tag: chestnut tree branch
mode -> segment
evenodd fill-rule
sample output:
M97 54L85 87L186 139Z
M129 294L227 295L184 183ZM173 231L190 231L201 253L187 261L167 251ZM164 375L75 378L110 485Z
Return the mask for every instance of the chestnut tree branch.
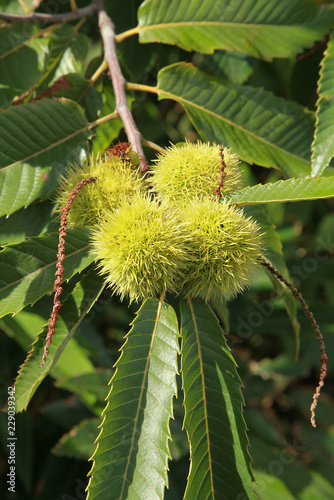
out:
M121 70L116 51L115 35L114 28L112 21L106 12L104 8L102 0L93 0L97 9L99 25L104 45L105 59L108 64L110 70L111 78L115 95L116 109L123 122L126 134L133 150L139 155L139 161L142 172L149 170L143 151L141 142L142 137L135 123L127 102L125 91L125 86L126 82Z
M64 23L79 19L85 17L93 16L97 9L94 3L85 7L69 12L58 14L50 14L38 13L32 12L31 14L23 15L18 15L2 13L0 11L0 20L6 21L10 23L23 23L27 22L38 23Z

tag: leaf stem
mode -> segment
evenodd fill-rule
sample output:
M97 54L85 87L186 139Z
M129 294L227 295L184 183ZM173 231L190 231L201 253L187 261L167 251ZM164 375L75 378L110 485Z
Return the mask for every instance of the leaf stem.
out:
M125 84L126 82L121 70L117 55L116 48L114 28L112 21L105 11L103 4L103 0L94 0L98 13L99 26L104 45L105 55L105 59L109 67L115 96L116 106L115 110L119 113L124 125L125 131L133 149L139 155L139 162L142 172L149 170L144 154L141 143L142 137L135 123L127 102L125 91Z
M165 154L166 152L166 150L165 149L161 147L157 144L151 141L147 140L143 138L142 139L142 145L150 148L160 153Z
M155 93L153 94L158 94L158 87L156 86L154 87L146 85L135 83L127 82L125 86L126 90L132 90L137 91L135 90L146 92Z
M74 0L70 0L71 10L74 11L78 10L78 8L76 4L76 1Z
M129 37L139 33L140 29L139 30L139 26L136 27L131 29L117 35L115 35L115 40L117 43L121 42L125 39Z
M87 129L90 130L95 127L102 124L114 119L116 119L120 117L118 111L114 111L114 112L98 119L96 121L89 123Z
M93 86L100 76L108 69L108 65L106 61L104 60L96 71L92 76L90 79L90 81L92 85Z
M30 14L22 15L9 14L0 12L0 20L6 21L10 23L24 23L28 22L37 23L65 23L71 21L76 20L80 18L87 17L94 15L97 9L94 3L79 9L64 13L58 14L48 14L32 12Z

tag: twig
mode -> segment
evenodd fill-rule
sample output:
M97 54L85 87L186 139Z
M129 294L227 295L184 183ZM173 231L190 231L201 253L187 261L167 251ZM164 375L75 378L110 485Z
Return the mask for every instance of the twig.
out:
M77 10L60 14L50 14L38 13L32 12L31 14L23 15L18 15L2 13L0 11L0 20L6 21L10 23L24 23L28 22L37 23L64 23L76 20L84 17L88 17L93 16L97 9L95 4L91 4L87 6Z
M142 137L135 123L127 102L125 91L125 84L126 82L121 70L116 51L114 25L104 9L103 0L94 0L98 13L99 25L102 38L104 43L105 57L109 67L115 96L116 108L123 122L128 139L134 150L138 155L142 173L149 170L144 154L141 143Z
M57 270L55 274L56 279L54 285L54 304L48 325L48 331L41 364L40 367L43 367L46 361L46 358L49 352L49 349L55 329L55 325L58 318L58 312L61 306L59 298L63 290L62 288L64 269L62 264L65 258L64 248L65 250L65 240L68 215L69 211L74 200L79 192L84 186L97 180L95 177L89 177L79 182L69 195L67 202L61 213L61 221L59 231L59 238L57 258L57 265L56 263Z
M318 325L312 313L309 309L302 296L300 292L290 283L268 262L262 258L261 263L266 269L274 275L290 289L294 296L298 299L301 304L315 331L320 344L321 360L321 367L319 381L318 385L315 392L313 396L313 400L312 404L310 408L311 412L311 423L313 427L316 427L315 418L315 412L317 404L321 389L323 386L327 371L327 362L328 358L325 352L325 347L323 337L321 333Z

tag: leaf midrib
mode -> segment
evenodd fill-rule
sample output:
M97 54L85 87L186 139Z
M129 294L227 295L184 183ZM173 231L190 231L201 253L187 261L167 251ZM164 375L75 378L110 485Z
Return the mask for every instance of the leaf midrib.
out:
M189 305L191 313L194 326L196 339L198 350L198 354L200 366L202 386L203 390L203 398L204 412L207 441L208 454L209 464L210 478L211 486L212 500L215 500L215 495L213 477L211 451L210 447L211 447L209 431L208 419L207 410L207 405L205 389L205 383L203 365L202 355L200 347L199 332L197 324L196 318L191 300L189 300Z
M160 297L153 331L149 350L144 371L138 402L137 409L134 421L133 434L132 432L131 443L130 448L123 478L122 487L120 495L120 500L125 500L125 497L123 497L125 485L127 480L128 470L130 463L134 447L136 431L137 430L138 420L144 393L145 384L148 374L148 370L153 348L154 341L156 337L156 334L161 312L162 306L164 299L164 293L163 291Z
M250 23L211 21L183 21L181 22L176 22L155 24L143 26L138 25L136 29L139 34L144 31L164 28L190 26L191 27L202 26L206 27L211 26L225 27L240 28L245 28L259 29L271 28L269 29L277 28L281 29L283 28L287 29L306 28L313 26L311 22L302 24L283 25L273 24L260 24Z

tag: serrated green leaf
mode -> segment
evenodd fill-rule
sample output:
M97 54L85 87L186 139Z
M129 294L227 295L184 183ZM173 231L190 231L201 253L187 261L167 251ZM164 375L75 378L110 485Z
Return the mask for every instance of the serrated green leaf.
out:
M283 180L273 183L268 183L264 185L260 184L250 187L244 189L231 195L229 199L232 204L242 206L266 203L279 202L295 202L303 200L311 200L329 198L334 197L334 176L323 178L291 179Z
M45 340L47 332L47 325L39 334L32 346L32 348L21 368L15 384L16 390L16 411L19 412L25 409L36 390L45 377L49 372L54 367L69 341L76 332L85 316L89 311L104 288L104 284L95 271L90 271L77 285L75 289L64 302L60 310L48 356L45 364L41 369L39 366L41 362L44 349ZM75 362L72 358L71 362Z
M47 38L42 36L45 30L41 31L36 25L26 23L24 30L21 25L5 26L0 29L0 73L1 77L0 88L0 107L9 106L15 97L19 97L25 91L34 86L41 77L46 64L49 42Z
M0 253L0 317L10 313L16 313L28 305L33 303L46 294L50 294L53 290L57 259L57 250L59 237L57 233L51 233L44 236L31 238L24 242L5 247ZM75 274L80 272L93 262L94 258L89 252L89 238L90 232L86 227L78 229L69 229L66 237L64 267L64 280L68 280Z
M317 103L316 120L316 127L314 139L312 146L312 176L315 177L321 174L328 165L334 153L334 37L332 33L327 46L320 73L319 88L319 99Z
M215 49L223 49L247 53L254 56L270 60L274 57L288 57L299 53L302 49L312 46L316 40L321 40L330 28L333 20L333 11L328 8L326 17L313 0L279 0L236 0L232 2L227 0L194 0L190 3L186 0L146 0L138 10L138 27L139 39L143 44L156 41L169 44L177 45L183 49L212 54Z
M303 177L310 174L310 150L314 126L313 114L305 111L300 105L275 96L264 90L226 82L207 75L200 71L191 64L177 63L161 70L158 75L157 93L160 99L167 98L175 100L184 107L203 140L223 144L238 154L242 160L267 167L276 167L289 177Z
M167 484L167 464L169 456L168 440L170 439L169 420L173 416L172 401L177 391L176 386L178 339L177 319L174 310L168 305L151 297L145 301L139 311L122 349L122 353L117 363L117 369L111 381L111 388L100 435L97 440L97 447L93 457L92 475L88 488L88 500L106 498L118 500L151 499L163 499L164 488Z
M236 364L225 341L223 333L215 316L209 306L199 301L193 302L181 302L182 368L185 414L184 424L189 438L191 465L184 500L198 499L227 500L234 498L243 498L256 499L252 486L252 477L246 432L246 426L243 416L243 397L241 391L242 384L236 369Z
M89 126L79 106L71 101L64 102L52 100L43 100L32 104L25 104L6 109L0 115L0 216L9 214L22 207L26 206L38 198L45 199L54 191L58 184L58 180L69 162L75 162L79 163L82 155L87 149L87 140L89 136Z

